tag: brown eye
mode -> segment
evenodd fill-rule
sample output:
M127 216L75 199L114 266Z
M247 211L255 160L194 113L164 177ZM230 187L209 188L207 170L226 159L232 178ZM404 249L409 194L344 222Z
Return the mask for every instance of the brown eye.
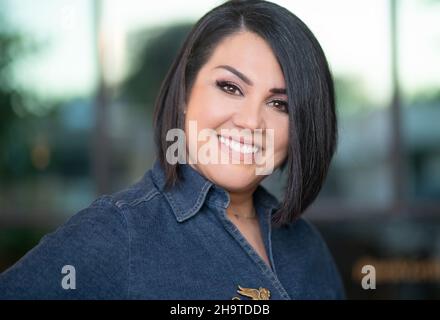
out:
M232 83L225 81L217 81L216 83L219 88L223 91L229 94L234 95L241 96L242 94L241 90L235 85Z
M286 101L280 100L274 100L269 103L272 103L275 108L282 112L288 113L288 103Z

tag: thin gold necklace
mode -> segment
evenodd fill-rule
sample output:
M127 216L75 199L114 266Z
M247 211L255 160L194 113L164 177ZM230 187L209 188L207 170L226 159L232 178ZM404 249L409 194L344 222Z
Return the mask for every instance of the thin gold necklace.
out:
M254 214L246 216L239 214L232 206L230 207L233 215L238 218L252 219L256 218L257 214L256 216L255 207L253 210Z

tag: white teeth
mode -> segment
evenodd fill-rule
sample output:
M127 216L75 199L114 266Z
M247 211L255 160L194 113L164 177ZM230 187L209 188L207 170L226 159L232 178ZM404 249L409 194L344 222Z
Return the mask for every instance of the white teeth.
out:
M239 152L243 154L247 154L254 153L258 152L259 148L258 147L246 144L242 144L231 139L226 138L222 136L219 136L219 138L220 142L224 144L234 151Z

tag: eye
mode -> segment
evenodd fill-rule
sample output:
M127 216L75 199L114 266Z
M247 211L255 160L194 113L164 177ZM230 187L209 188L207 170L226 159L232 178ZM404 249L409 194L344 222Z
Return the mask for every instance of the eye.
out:
M272 100L274 101L269 102L269 104L272 103L274 107L278 110L282 112L288 113L288 105L287 101L281 100Z
M223 91L229 94L234 95L241 96L242 94L242 93L238 86L228 81L216 81L217 86Z

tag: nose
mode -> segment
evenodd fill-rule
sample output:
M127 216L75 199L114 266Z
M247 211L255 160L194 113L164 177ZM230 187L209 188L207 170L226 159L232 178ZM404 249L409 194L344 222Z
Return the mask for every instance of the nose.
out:
M234 115L232 120L233 120L234 125L238 127L245 128L253 130L258 129L263 127L262 108L256 103L247 103L246 105L242 105L237 111Z

